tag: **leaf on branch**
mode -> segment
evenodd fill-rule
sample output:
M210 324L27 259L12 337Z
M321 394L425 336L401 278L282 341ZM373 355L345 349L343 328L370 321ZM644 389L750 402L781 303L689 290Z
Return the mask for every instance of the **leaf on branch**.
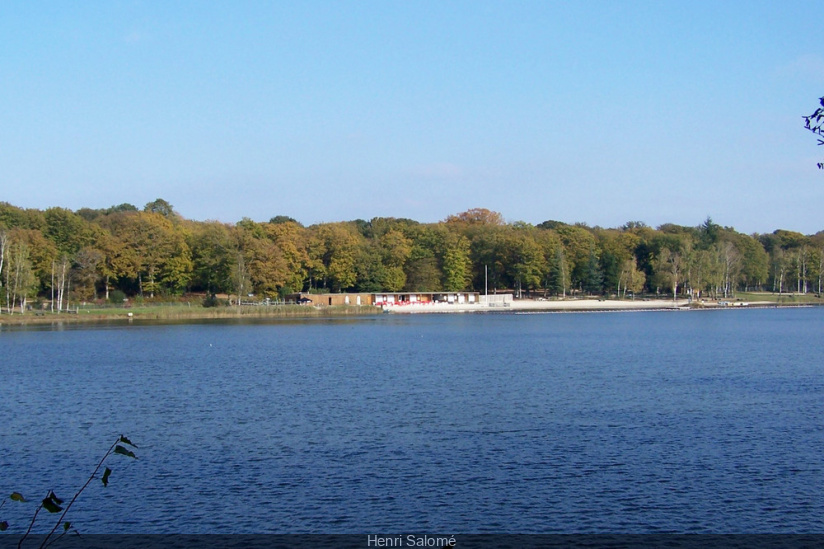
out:
M1 522L0 523L0 531L5 531L8 529L9 525L7 521L3 521Z
M54 501L58 505L63 503L63 500L58 497L53 491L50 491L48 498Z
M43 498L42 504L43 508L45 508L48 512L53 513L57 513L62 511L62 507L50 498Z
M106 467L103 474L102 479L101 479L104 486L105 487L109 486L108 485L108 480L111 473L112 472L110 468Z
M71 523L67 521L68 522L64 522L63 527L64 532L67 532L71 527Z
M135 448L137 448L137 446L127 438L123 435L121 435L119 439L119 441Z
M119 445L118 444L115 448L114 453L137 459L136 455L132 452L124 447Z
M13 492L10 496L11 501L25 502L27 501L21 493L17 492Z

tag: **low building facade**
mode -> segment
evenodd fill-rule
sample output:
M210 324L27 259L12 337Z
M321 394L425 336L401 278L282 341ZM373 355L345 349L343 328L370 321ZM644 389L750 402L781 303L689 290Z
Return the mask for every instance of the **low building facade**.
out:
M412 304L443 303L454 304L470 304L479 303L479 292L460 291L458 292L381 292L373 294L373 301L376 306L400 306Z
M374 305L373 294L365 293L309 293L302 292L286 295L286 303L291 304L295 304L321 306L340 306L347 305L358 306L362 305L369 306Z
M366 293L309 293L303 292L286 295L286 303L316 306L342 306L346 305L359 306L377 306L381 307L400 306L415 304L441 303L446 304L479 304L481 300L478 292L462 291L458 292L388 292Z

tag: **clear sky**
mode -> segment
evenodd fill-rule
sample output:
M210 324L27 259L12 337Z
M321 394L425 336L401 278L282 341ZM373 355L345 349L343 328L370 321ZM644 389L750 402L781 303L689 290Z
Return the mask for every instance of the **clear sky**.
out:
M614 227L634 219L655 226L668 222L696 226L707 217L746 233L789 229L811 234L824 228L824 172L816 168L824 153L800 117L813 111L824 92L824 38L820 35L821 1L806 1L443 1L46 1L0 1L0 200L24 207L105 207L126 202L140 206L161 196L186 218L235 222L246 216L261 222L285 214L306 224L382 216L432 222L476 206L501 212L507 220L539 223L548 219Z

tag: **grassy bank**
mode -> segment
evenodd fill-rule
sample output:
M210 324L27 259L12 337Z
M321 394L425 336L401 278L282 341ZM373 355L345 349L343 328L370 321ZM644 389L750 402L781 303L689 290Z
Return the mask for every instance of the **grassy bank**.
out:
M803 304L822 304L823 300L816 294L812 292L805 294L783 293L783 294L764 292L737 292L734 298L731 298L726 301L761 302L767 302L784 305Z
M155 320L221 319L244 318L301 318L375 315L381 313L379 308L368 306L343 306L317 307L297 305L225 307L204 308L200 304L174 304L125 307L80 307L69 312L54 313L47 311L28 311L24 314L17 312L10 315L4 312L0 317L0 324L31 324L60 322L75 323L124 319Z

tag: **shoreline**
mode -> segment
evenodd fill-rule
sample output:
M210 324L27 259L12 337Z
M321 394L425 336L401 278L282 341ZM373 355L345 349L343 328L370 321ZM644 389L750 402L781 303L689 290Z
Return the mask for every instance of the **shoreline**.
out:
M190 321L217 320L284 320L359 317L370 317L386 314L520 314L600 312L678 311L741 310L739 309L814 307L823 305L815 303L777 303L773 301L757 301L722 304L714 302L691 304L686 299L670 300L627 301L623 300L570 299L545 301L527 300L514 300L510 302L485 304L477 303L452 304L446 303L407 304L378 307L369 305L320 307L312 306L245 307L241 310L225 308L213 309L174 307L160 307L131 311L127 309L110 310L104 313L87 310L61 314L29 311L25 314L0 314L0 326L105 323L120 324L135 321L162 321L184 323Z
M112 309L102 312L81 309L77 312L66 312L58 313L29 311L25 314L11 314L3 313L0 317L0 327L7 326L63 324L108 323L118 324L136 321L159 321L184 323L188 321L261 319L282 320L317 318L337 318L374 316L380 314L379 308L368 306L346 306L318 307L290 305L274 307L245 306L239 311L235 308L228 308L151 307L146 310Z
M384 306L383 312L393 314L484 313L533 312L635 311L652 310L677 310L689 306L688 300L660 300L638 301L580 299L541 301L529 300L514 300L506 303L472 304L463 304L433 303Z
M686 299L673 300L669 299L641 301L578 299L552 301L517 300L504 304L448 304L438 303L384 306L382 312L390 314L438 314L461 313L513 313L518 314L541 313L606 312L676 311L697 311L736 310L762 308L791 308L824 306L818 303L779 303L772 301L727 302L727 304L712 302L691 303Z

